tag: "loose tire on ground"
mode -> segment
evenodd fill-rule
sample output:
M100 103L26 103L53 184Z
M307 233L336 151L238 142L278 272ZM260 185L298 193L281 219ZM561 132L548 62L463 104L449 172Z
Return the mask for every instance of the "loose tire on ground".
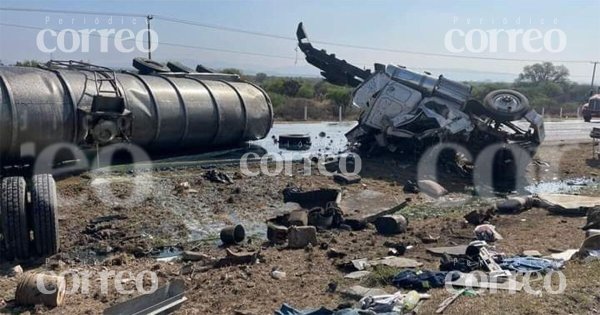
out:
M3 250L4 258L8 260L21 259L29 258L30 237L28 228L26 212L26 183L23 177L9 177L2 179L1 184L0 203L3 237Z
M279 147L290 150L305 150L311 147L311 139L310 135L306 134L284 134L279 136L278 143L279 141Z
M57 210L57 199L55 182L51 174L41 174L39 175L34 175L31 181L30 187L31 197L30 211L34 242L36 254L42 257L52 255L58 252L59 246L59 238Z

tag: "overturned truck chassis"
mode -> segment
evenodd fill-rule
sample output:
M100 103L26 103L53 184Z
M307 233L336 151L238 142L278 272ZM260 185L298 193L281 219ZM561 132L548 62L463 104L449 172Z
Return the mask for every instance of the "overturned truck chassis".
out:
M300 49L305 53L307 62L322 70L321 74L330 83L355 87L352 96L352 104L363 110L357 126L346 134L349 142L363 149L371 150L376 147L384 147L393 152L415 153L419 155L438 143L455 143L466 149L471 156L475 157L490 145L498 144L507 150L512 145L516 145L531 156L535 154L537 148L544 138L543 118L529 106L527 98L519 92L511 90L498 90L490 92L482 102L471 98L471 87L465 84L449 80L441 75L437 78L413 72L399 66L375 64L374 71L361 69L350 64L323 50L315 49L308 40L301 22L296 30ZM522 128L513 122L524 119L529 123L529 128ZM503 157L499 160L507 161L512 159Z

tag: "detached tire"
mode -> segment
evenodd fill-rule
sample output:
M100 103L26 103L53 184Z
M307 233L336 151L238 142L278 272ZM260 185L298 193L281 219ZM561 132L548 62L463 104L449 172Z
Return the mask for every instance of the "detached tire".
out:
M513 90L496 90L487 94L482 104L484 108L489 115L489 117L497 121L513 121L521 119L530 109L529 101L525 95Z
M278 140L280 148L284 149L293 150L306 150L311 147L311 138L309 134L284 134L279 136Z
M3 245L4 257L8 260L21 259L25 259L29 258L30 235L27 222L26 209L26 183L23 177L8 177L3 179L0 186L1 192L0 203L3 237Z
M31 195L31 199L30 214L32 219L33 229L32 227L36 254L43 257L52 255L58 252L59 246L59 233L58 228L57 205L56 184L51 174L41 174L33 176L30 189Z

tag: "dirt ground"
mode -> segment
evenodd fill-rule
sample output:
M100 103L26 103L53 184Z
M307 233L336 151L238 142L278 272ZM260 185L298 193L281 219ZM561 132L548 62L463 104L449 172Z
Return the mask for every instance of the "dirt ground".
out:
M466 244L472 240L473 225L464 222L463 215L473 210L489 207L495 199L474 197L470 180L442 173L440 181L451 193L438 201L421 194L404 194L403 187L407 180L415 178L415 166L389 157L383 158L363 159L362 181L356 184L340 186L329 177L315 174L306 177L297 165L291 174L251 177L240 174L238 165L220 165L216 168L232 177L232 184L213 182L203 177L210 168L206 166L155 169L139 174L106 172L101 174L88 173L59 180L61 253L47 259L3 264L0 269L0 297L7 303L0 311L9 313L98 314L108 307L127 300L138 294L118 294L112 284L118 283L129 289L134 285L134 280L109 278L109 292L102 292L98 274L104 271L156 272L161 285L176 278L185 280L187 300L176 314L271 314L285 302L300 309L324 306L332 309L351 301L340 291L356 284L382 288L392 293L397 291L388 279L399 270L382 268L363 280L344 279L346 271L339 266L353 259L364 258L372 259L387 256L389 247L383 243L395 242L414 246L403 255L423 263L422 269L439 270L439 258L426 253L425 248ZM269 244L265 237L265 220L283 212L282 190L290 183L307 190L326 187L342 189L342 200L347 200L366 192L376 192L395 204L411 197L410 205L398 212L410 219L407 233L385 237L370 228L361 231L323 230L318 233L319 246L295 250ZM568 261L563 271L568 283L563 294L487 293L474 297L461 297L446 310L445 314L600 314L600 262ZM581 229L586 218L550 215L546 210L535 208L520 214L495 216L491 221L505 239L496 243L496 249L508 255L518 254L525 250L537 250L546 255L555 250L578 248L585 237ZM582 194L597 195L600 191L595 182L600 173L600 160L592 159L590 145L542 146L527 172L529 183L588 179L585 186L570 187ZM80 290L65 297L64 305L55 308L17 306L13 301L18 277L8 275L10 269L19 263L25 271L50 272L71 271L78 276L87 271L92 274L88 293ZM225 250L217 239L220 228L231 223L243 223L250 237L242 244L229 247L232 251L260 251L259 264L206 268L202 262L159 262L153 255L170 246L197 251L218 258L225 256ZM451 294L442 288L428 291L433 296L419 307L419 314L430 314ZM151 187L148 191L134 192L132 179L140 179L143 187ZM432 244L424 244L421 237L425 234L440 238ZM270 275L274 269L286 272L285 278L275 279ZM106 189L113 191L117 199L99 198ZM344 254L343 258L330 258L328 254L332 248ZM189 189L176 189L183 182L189 183ZM149 277L144 277L145 288L151 285ZM107 222L96 222L105 216L112 216ZM531 285L541 290L542 282ZM69 284L75 277L67 275ZM114 179L109 185L106 179Z

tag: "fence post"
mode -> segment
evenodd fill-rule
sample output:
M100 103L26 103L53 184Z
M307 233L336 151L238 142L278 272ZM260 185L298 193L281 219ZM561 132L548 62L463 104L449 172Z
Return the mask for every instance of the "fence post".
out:
M307 121L308 119L307 107L305 104L304 111L304 120Z
M563 109L561 106L560 111L559 117L562 121L563 113Z
M339 122L343 121L342 120L342 106L339 106Z

